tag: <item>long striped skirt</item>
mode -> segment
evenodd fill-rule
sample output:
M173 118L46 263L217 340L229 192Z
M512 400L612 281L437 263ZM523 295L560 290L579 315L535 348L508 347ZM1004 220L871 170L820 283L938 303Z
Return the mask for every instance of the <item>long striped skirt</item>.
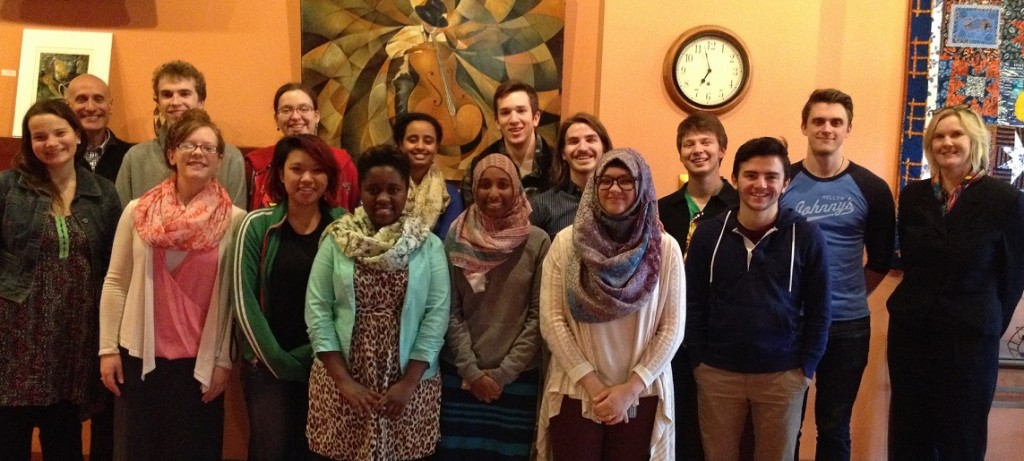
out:
M462 380L453 366L442 361L441 441L433 460L528 460L535 441L540 374L537 369L524 372L518 379L504 387L501 397L495 402L485 403L478 400L467 390L462 390Z

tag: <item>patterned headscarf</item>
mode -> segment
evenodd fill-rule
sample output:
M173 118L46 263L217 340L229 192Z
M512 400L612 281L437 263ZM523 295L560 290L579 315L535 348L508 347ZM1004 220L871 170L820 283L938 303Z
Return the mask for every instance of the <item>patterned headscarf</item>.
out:
M227 192L216 180L212 180L187 204L181 203L177 193L177 176L173 175L142 195L135 206L133 218L134 226L141 239L156 248L168 248L187 251L198 250L206 250L216 247L227 231L232 210L232 203Z
M426 239L431 230L418 218L404 214L395 222L376 230L363 207L359 206L355 212L346 214L329 225L325 232L325 236L331 236L343 254L361 264L374 269L394 271L403 270L408 267L409 257Z
M418 186L410 181L406 212L410 215L418 216L425 226L430 229L434 228L439 218L449 206L451 199L447 191L445 181L441 172L436 164L432 164Z
M486 273L505 261L513 251L521 246L530 233L529 217L531 209L513 161L505 155L488 155L481 160L474 170L473 185L477 188L484 172L491 168L497 168L508 176L512 184L514 200L507 214L499 218L490 218L479 209L480 204L476 201L453 222L446 244L447 253L452 265L461 268L474 292L479 293L486 290Z
M640 154L631 148L621 148L606 152L593 176L588 180L582 196L573 229L573 248L566 272L567 296L571 314L577 321L589 323L607 322L624 317L641 309L650 299L659 277L661 258L661 235L663 228L658 216L656 196L649 167ZM611 163L624 166L636 180L636 200L632 207L621 215L611 216L603 211L598 199L597 182Z

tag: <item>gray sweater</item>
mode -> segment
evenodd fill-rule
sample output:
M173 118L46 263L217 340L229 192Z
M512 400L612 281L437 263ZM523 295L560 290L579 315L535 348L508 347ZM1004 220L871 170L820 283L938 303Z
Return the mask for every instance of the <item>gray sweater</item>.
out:
M124 158L116 180L116 188L123 206L140 196L160 183L174 172L167 164L164 156L163 139L157 138L136 145L129 149ZM244 161L239 149L232 145L226 144L217 176L218 182L226 189L234 205L244 210L247 204Z
M488 272L486 290L480 293L473 292L461 268L450 266L452 290L450 321L442 356L446 362L455 366L463 379L471 383L486 373L502 386L512 383L523 372L539 366L542 341L539 328L539 299L542 264L551 242L542 229L531 226L531 231L524 244L513 252L506 261ZM454 238L454 233L449 233L448 238Z

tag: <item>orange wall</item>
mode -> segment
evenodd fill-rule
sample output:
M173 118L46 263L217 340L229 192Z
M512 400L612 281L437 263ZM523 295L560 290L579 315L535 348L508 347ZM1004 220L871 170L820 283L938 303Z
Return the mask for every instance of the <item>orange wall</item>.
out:
M282 83L300 78L299 43L299 0L249 2L245 1L97 0L36 0L32 2L1 2L0 19L0 69L18 70L23 28L68 29L114 33L109 81L115 106L111 126L122 139L137 142L154 138L151 115L154 107L151 80L153 70L162 63L175 59L187 60L203 72L207 81L207 108L220 126L227 141L240 146L260 146L272 144L279 137L275 130L272 106L273 94ZM17 77L0 77L0 136L11 136ZM68 10L69 4L92 8L93 13L88 15Z
M673 104L661 80L663 61L670 45L682 32L697 25L714 24L733 30L748 46L752 69L751 89L739 105L721 117L730 137L729 154L747 140L759 136L784 136L790 143L791 159L803 159L807 145L799 129L801 107L812 89L833 86L850 93L855 103L853 131L845 146L847 155L892 183L895 177L903 77L907 2L874 2L866 9L863 2L839 0L788 0L753 2L744 0L696 1L651 1L605 0L600 50L594 49L600 56L599 116L606 124L617 146L633 146L647 157L655 172L658 195L665 195L676 189L676 174L683 172L675 148L675 127L687 114ZM731 155L727 155L723 170L731 171Z

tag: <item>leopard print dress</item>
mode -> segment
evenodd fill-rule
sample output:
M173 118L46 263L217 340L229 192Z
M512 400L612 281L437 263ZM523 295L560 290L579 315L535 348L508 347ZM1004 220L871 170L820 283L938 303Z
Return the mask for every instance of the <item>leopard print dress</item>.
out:
M418 459L432 454L440 437L439 423L441 383L439 375L422 381L398 420L390 420L381 415L360 417L346 404L320 361L315 360L310 379L310 405L307 426L309 445L314 452L338 460L362 460L385 461ZM357 265L354 278L357 309L348 369L355 380L383 395L391 384L402 377L399 361L399 326L408 280L408 271L383 271Z

